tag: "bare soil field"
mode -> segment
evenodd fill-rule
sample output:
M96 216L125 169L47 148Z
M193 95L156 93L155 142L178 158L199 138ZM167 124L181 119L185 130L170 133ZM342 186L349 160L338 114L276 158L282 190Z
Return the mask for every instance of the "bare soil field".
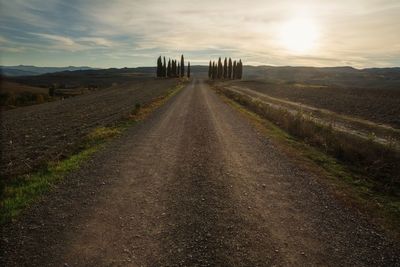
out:
M269 95L273 97L280 98L309 105L317 108L321 108L333 111L340 114L353 116L379 123L387 124L395 128L400 128L400 88L362 88L340 87L322 86L302 84L283 84L271 83L260 80L249 80L247 81L242 81L228 82L234 85L245 87L255 91Z
M22 84L39 87L48 88L53 84L64 85L68 87L82 87L95 86L99 88L106 88L114 84L121 84L130 81L135 81L136 78L145 77L154 77L154 72L153 68L143 68L129 69L131 68L116 69L112 69L96 70L92 70L70 71L51 73L35 76L30 76L8 77L6 80Z
M86 135L95 128L115 123L132 111L137 103L142 104L162 95L177 84L179 80L158 80L146 77L136 77L126 81L122 80L118 86L113 86L108 89L99 90L93 93L63 100L9 110L1 113L1 135L0 139L1 153L1 177L9 177L19 175L33 170L49 161L62 158L72 152Z
M41 87L37 87L18 83L5 80L1 80L1 93L16 93L14 94L25 92L39 93L43 94L47 94L48 92L49 91L45 88Z
M399 242L371 223L366 215L347 204L334 194L324 177L306 167L287 153L272 138L267 138L236 110L222 101L203 81L195 79L146 120L132 127L111 142L77 171L72 173L36 204L29 208L17 222L8 224L1 229L0 247L4 248L0 260L1 266L400 266Z
M0 106L1 110L6 110L24 106L39 104L46 102L56 101L61 99L89 93L112 86L116 86L130 82L135 82L136 78L153 77L153 68L124 68L122 69L84 70L74 71L67 71L31 76L20 76L16 77L0 76Z

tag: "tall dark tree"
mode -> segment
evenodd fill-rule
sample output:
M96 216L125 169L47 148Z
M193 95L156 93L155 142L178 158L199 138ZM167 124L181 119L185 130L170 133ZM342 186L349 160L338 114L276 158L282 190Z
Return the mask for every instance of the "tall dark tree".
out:
M174 60L174 77L177 77L177 60Z
M212 66L211 59L209 63L208 76L210 80L212 77Z
M221 58L220 56L218 62L217 77L219 79L221 79L223 74L223 67L221 59Z
M229 58L228 69L228 78L231 79L232 77L232 62L231 58Z
M191 71L190 68L190 62L188 62L187 73L187 77L190 78Z
M226 56L224 60L223 71L223 78L225 79L227 78L227 74L228 70L227 67L228 69L227 64L227 60Z
M176 64L176 60L172 61L174 62L173 65L173 77L176 77L176 73L177 75L176 70L176 66L177 68Z
M176 61L174 60L173 59L171 65L172 63L172 71L171 75L172 77L176 77Z
M162 60L160 55L157 60L157 77L161 77L162 75Z
M212 79L216 79L217 77L217 66L215 62L213 62L212 67Z
M167 71L167 77L171 77L171 59L168 60Z
M232 79L236 79L237 66L236 59L233 63L233 68Z
M178 61L177 74L178 78L180 75L180 65Z
M164 55L163 62L163 71L162 75L163 77L167 77L167 69L165 56Z
M185 73L184 67L185 69L184 61L184 57L182 53L181 57L181 61L180 66L181 70L180 71L181 77L183 77Z

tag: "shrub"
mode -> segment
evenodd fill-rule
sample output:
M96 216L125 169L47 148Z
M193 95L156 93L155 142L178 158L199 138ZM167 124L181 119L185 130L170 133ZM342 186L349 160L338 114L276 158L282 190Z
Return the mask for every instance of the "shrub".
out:
M41 94L37 94L36 97L36 103L39 104L46 102L45 101L44 96Z

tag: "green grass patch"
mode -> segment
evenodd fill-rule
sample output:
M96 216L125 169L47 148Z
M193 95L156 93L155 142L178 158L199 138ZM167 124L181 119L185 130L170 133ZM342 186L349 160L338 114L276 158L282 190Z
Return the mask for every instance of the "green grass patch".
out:
M368 177L364 172L345 164L328 153L319 147L315 147L290 134L272 122L249 109L247 105L243 105L235 100L223 94L219 94L223 97L224 101L236 109L251 121L260 130L267 136L273 139L280 149L289 155L303 167L328 179L325 180L339 197L351 205L356 205L359 209L371 214L374 221L395 233L398 237L400 233L400 199L398 195L381 189L381 184L373 177Z
M80 166L96 152L102 148L107 141L119 135L125 130L137 122L145 119L156 109L162 105L169 99L180 91L184 86L184 84L180 84L170 90L162 96L154 99L150 102L143 105L138 103L132 108L132 112L129 116L112 127L101 126L94 129L90 132L82 142L80 146L80 151L73 155L60 161L50 162L44 167L32 173L17 177L4 186L0 202L0 224L3 224L16 218L26 208L40 198L40 196L52 189L55 184L60 181L69 173L80 168Z
M2 200L0 206L0 223L2 224L19 215L24 209L26 207L36 200L39 196L46 192L51 188L53 184L63 178L68 173L79 168L82 163L98 150L99 146L95 146L86 149L62 161L50 163L47 167L35 173L21 176L13 180L13 183L5 187L4 190Z

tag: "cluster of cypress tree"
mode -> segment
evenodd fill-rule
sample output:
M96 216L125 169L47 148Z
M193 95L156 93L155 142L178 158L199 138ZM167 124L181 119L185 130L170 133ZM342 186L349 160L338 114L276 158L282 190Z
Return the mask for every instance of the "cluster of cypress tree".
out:
M180 63L176 60L172 59L174 60L169 59L167 64L164 56L162 60L162 58L160 55L158 59L157 60L157 77L166 77L170 78L177 77L184 77L185 75L185 68L184 57L182 54L181 57ZM190 77L190 61L188 64L187 72L187 76Z
M243 65L241 59L237 62L236 60L232 62L231 58L229 58L229 60L225 57L223 64L221 58L218 59L218 62L212 61L209 62L209 68L208 75L209 79L242 79L243 67Z

